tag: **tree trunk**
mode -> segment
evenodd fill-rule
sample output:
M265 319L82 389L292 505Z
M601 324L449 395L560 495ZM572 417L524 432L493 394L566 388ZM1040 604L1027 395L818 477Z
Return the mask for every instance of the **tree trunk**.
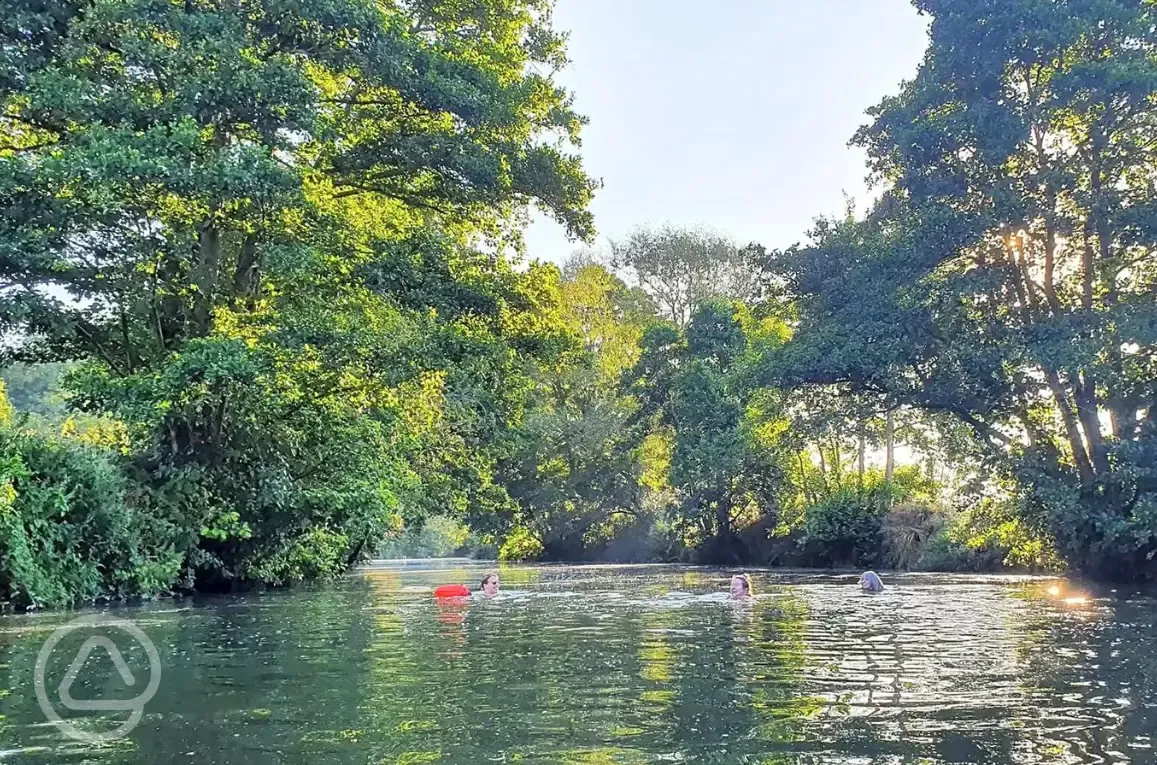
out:
M889 410L886 415L886 449L885 480L890 483L893 479L894 475L894 440L895 436L894 415L894 410Z
M246 236L237 256L236 266L234 270L233 298L234 304L242 303L248 305L252 304L253 299L257 297L259 284L259 266L256 242L253 236Z
M1090 182L1094 197L1090 216L1086 223L1086 253L1082 267L1082 307L1091 314L1094 308L1094 284L1098 273L1093 259L1088 227L1091 221L1094 225L1098 242L1099 255L1103 263L1112 260L1111 234L1103 203L1102 145L1108 140L1101 131L1096 131L1092 156L1093 164ZM1094 468L1100 475L1110 472L1108 453L1100 431L1100 405L1097 394L1097 383L1091 370L1086 368L1081 370L1080 378L1073 381L1076 388L1076 400L1079 413L1089 446L1090 458ZM1115 275L1108 278L1108 303L1115 303ZM1111 411L1113 433L1120 432L1115 413ZM1119 350L1119 345L1111 342L1107 346ZM1114 361L1114 353L1110 353L1110 363Z
M817 445L819 455L821 474L825 495L830 494L830 485L828 481L828 476L825 456L822 442Z
M858 437L858 485L862 488L864 483L864 479L866 471L866 454L867 442L866 435L862 425Z
M220 231L211 223L207 223L201 232L198 249L198 257L193 276L193 283L196 289L193 306L193 315L197 337L203 337L208 334L211 323L213 306L216 290L216 284L221 252L221 242Z
M1092 465L1078 426L1076 417L1073 412L1074 407L1069 400L1068 392L1062 384L1058 373L1050 369L1046 369L1046 379L1062 419L1066 435L1073 453L1074 459L1083 485L1091 483L1093 475Z
M797 453L797 459L799 464L801 480L801 485L805 500L810 505L816 505L817 499L811 488L807 467L802 453Z
M1093 472L1088 453L1084 447L1073 406L1056 370L1041 364L1063 422L1065 430L1083 485L1091 481ZM1035 325L1034 312L1038 309L1022 252L1015 252L1012 244L1013 238L1009 231L1004 231L1005 249L1005 263L1012 286L1015 292L1024 324L1028 327Z
M720 501L716 501L716 521L718 536L721 540L730 540L733 533L731 528L730 511L730 507L728 502Z
M843 483L842 464L842 455L840 450L838 437L833 437L833 473L837 487L842 487Z

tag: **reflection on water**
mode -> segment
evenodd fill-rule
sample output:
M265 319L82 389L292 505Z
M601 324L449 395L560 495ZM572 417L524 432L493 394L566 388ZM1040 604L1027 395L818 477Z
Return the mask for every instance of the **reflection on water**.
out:
M480 566L380 566L360 573L337 586L234 598L170 602L116 611L139 624L158 646L164 667L160 690L130 738L100 748L72 741L44 722L31 688L36 655L47 636L73 614L0 618L0 762L120 765L315 763L660 763L1157 763L1157 600L1077 591L1064 582L910 575L891 579L883 596L860 595L853 576L773 573L755 574L756 602L732 604L713 594L727 588L728 572L674 567L519 567L502 570L502 598L436 603L429 591L441 582L477 582ZM125 715L109 713L81 722L111 730ZM89 697L116 691L90 678ZM148 667L144 655L129 654L134 670Z

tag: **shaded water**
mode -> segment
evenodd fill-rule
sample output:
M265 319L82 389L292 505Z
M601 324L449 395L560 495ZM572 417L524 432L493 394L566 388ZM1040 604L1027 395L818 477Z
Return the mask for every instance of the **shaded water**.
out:
M70 740L46 722L33 693L34 664L46 637L76 614L0 617L0 762L122 765L314 763L674 763L1157 763L1157 601L1147 597L1081 593L1065 582L910 575L891 579L882 597L859 595L850 576L774 572L754 575L758 601L745 606L708 595L727 588L727 572L673 567L524 567L503 569L501 599L437 605L429 593L436 583L477 582L481 567L382 566L330 587L234 598L171 602L114 611L140 625L158 649L163 669L159 691L128 738L98 747ZM145 653L125 650L139 683L127 692L109 661L94 653L78 677L75 698L134 697L148 674ZM48 687L56 689L78 646L63 639L48 661ZM92 730L110 731L128 715L109 711L78 719Z

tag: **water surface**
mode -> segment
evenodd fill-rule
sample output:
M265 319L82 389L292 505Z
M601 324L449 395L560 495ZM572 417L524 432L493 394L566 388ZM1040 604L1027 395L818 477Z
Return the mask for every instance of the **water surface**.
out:
M159 691L128 738L100 746L70 740L45 721L32 689L37 654L51 632L77 614L0 617L0 763L93 763L98 765L477 763L1110 763L1157 763L1157 601L1146 596L1084 591L1063 581L928 575L887 576L888 592L876 597L858 594L854 576L759 571L753 576L759 598L749 605L724 601L727 571L660 566L503 568L500 599L438 604L429 595L436 584L463 581L474 586L483 569L472 564L386 565L365 570L338 585L248 596L169 601L111 611L138 624L157 646L163 669ZM140 683L127 690L108 659L96 650L77 678L75 698L133 698L149 675L146 655L121 635L117 640ZM48 688L58 686L81 640L68 636L49 657ZM111 730L128 716L122 711L63 716L94 732Z

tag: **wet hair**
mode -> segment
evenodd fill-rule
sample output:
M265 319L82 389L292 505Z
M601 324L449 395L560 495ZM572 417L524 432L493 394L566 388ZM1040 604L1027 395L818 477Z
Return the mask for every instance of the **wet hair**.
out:
M482 577L480 585L484 588L490 579L497 579L498 575L493 572L488 572Z
M861 588L870 592L878 593L884 591L884 586L879 576L874 571L868 571L863 574L860 579L860 584Z
M748 574L738 574L733 577L733 579L738 579L742 581L744 585L745 593L749 596L753 596L753 589L751 579Z

